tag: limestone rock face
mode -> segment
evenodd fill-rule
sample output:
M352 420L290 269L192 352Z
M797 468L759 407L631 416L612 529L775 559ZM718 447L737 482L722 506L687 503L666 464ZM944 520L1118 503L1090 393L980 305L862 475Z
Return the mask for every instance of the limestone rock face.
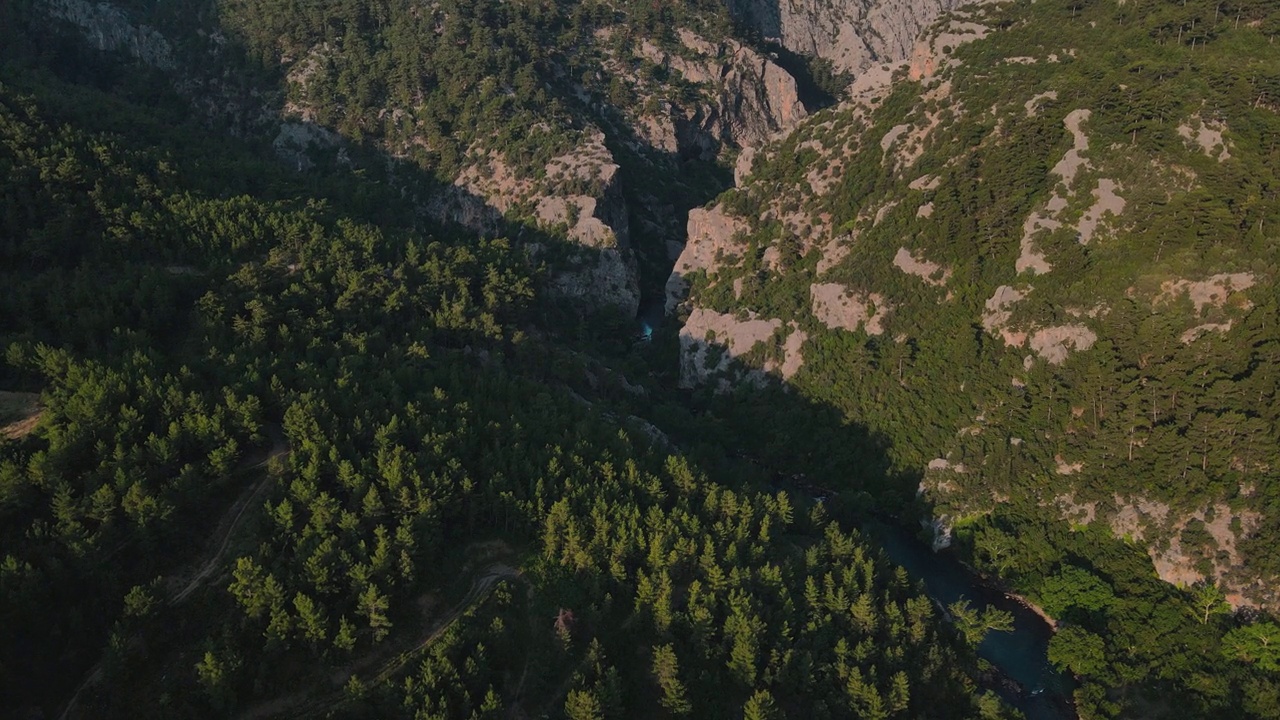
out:
M179 94L187 100L197 115L237 136L277 132L280 124L276 106L277 95L274 89L245 83L222 67L227 39L219 30L198 30L195 34L181 37L169 26L154 27L139 21L138 11L127 4L84 0L37 0L34 8L48 20L66 22L91 47L104 52L117 52L131 57L141 65L161 71ZM298 138L298 128L283 129L286 144ZM286 160L292 163L299 162L292 150L288 150ZM324 142L315 142L319 147L329 147Z
M687 241L666 284L666 312L671 313L687 297L689 288L688 274L698 271L714 271L725 258L739 255L741 251L734 240L736 234L747 229L743 221L725 213L722 206L717 205L707 209L690 210L687 228Z
M638 312L640 296L636 262L633 254L628 250L608 248L593 254L577 268L559 268L553 272L549 285L551 292L559 296L588 303L597 303L617 308L621 312L633 317Z
M337 148L340 155L345 156L343 139L336 133L315 123L304 120L282 122L278 133L272 144L277 156L288 165L296 168L299 172L308 171L315 165L310 156L311 151L316 148L323 149Z
M776 133L790 130L808 114L798 95L795 79L778 65L747 48L739 46L734 50L732 66L726 74L719 99L724 116L722 126L726 135L742 146L760 145Z
M768 340L782 325L781 320L753 318L741 321L732 315L724 314L702 308L695 308L680 333L681 356L680 386L688 388L701 384L729 368L732 359L751 351L755 346Z
M94 3L83 0L50 0L47 5L49 13L78 27L87 41L98 50L124 52L146 65L162 70L173 70L176 66L169 42L153 28L143 25L134 25L128 15L121 10L106 3Z
M880 293L859 293L837 283L815 283L810 286L811 306L814 316L827 327L833 329L843 329L851 332L861 328L869 335L881 335L884 331L883 322L891 307Z
M714 44L683 29L680 35L682 47L678 53L667 52L648 42L642 42L639 51L641 57L701 87L700 98L677 102L664 99L656 103L658 110L636 119L636 133L651 147L684 157L714 158L721 146L749 147L762 144L778 134L787 132L809 114L799 96L796 81L786 70L751 48L732 40Z
M851 0L847 2L817 2L813 0L730 0L728 4L731 13L740 21L757 30L765 38L779 42L783 47L800 54L820 57L829 60L838 71L859 72L878 62L896 62L909 56L916 38L943 13L964 4L963 0Z
M620 186L619 167L605 144L602 131L588 131L575 148L549 161L538 179L520 176L501 154L492 151L464 170L449 188L433 199L427 210L439 220L456 223L483 235L498 232L507 213L531 207L533 222L551 235L563 234L568 242L581 248L567 263L556 263L549 285L554 294L615 307L633 316L639 307L639 288L636 264L630 244L627 206ZM535 254L547 249L536 242L529 244Z
M762 386L770 373L789 380L803 367L802 348L809 336L793 323L786 324L784 338L775 349L781 353L766 357L761 367L735 367L733 361L777 339L779 330L785 329L782 320L756 317L754 313L744 318L695 307L680 332L680 385L689 389L715 380L715 390L723 392L742 381Z

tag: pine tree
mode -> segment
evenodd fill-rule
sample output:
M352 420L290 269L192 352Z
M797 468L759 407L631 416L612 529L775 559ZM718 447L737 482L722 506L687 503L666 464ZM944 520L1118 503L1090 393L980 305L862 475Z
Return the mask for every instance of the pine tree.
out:
M688 699L684 684L679 680L679 670L677 658L673 648L670 644L657 647L653 649L652 673L663 693L661 705L671 713L677 715L685 715L692 711L692 707Z
M375 642L379 642L385 638L389 632L392 624L385 614L389 607L389 599L380 593L376 585L370 583L361 594L358 601L358 611L369 620L369 626L374 632Z
M294 606L298 614L298 628L304 639L314 646L325 641L327 636L327 623L322 608L313 600L302 592L298 592L294 599Z
M601 703L593 693L588 690L570 690L566 699L564 711L568 720L603 720L604 716L602 710Z
M783 715L772 695L767 690L758 690L744 703L743 712L744 720L781 720Z
M356 643L356 635L355 626L343 615L339 620L338 629L334 637L333 643L336 648L344 652L348 652L353 649Z

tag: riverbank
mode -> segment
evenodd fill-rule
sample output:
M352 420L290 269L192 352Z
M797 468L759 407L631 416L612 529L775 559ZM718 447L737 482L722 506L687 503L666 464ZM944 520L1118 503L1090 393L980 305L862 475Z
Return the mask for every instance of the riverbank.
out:
M1048 660L1047 651L1056 623L1040 608L976 573L951 551L936 552L907 529L891 521L872 520L862 523L862 530L883 548L892 562L903 567L912 578L923 581L927 593L943 609L964 598L976 609L994 608L1008 612L1013 618L1012 632L989 632L977 649L978 656L989 663L994 672L983 678L983 685L996 693L1031 720L1079 720L1074 705L1075 680L1057 671Z
M1050 629L1051 633L1056 632L1058 625L1058 621L1042 608L1026 597L1015 592L998 577L985 574L980 572L956 556L955 562L960 565L975 578L978 583L988 591L1001 594L1007 599L1019 605L1041 618Z
M1003 591L1006 598L1018 603L1039 617L1056 632L1058 625L1057 621L1042 608L1029 600L1025 597L1001 588L997 587Z

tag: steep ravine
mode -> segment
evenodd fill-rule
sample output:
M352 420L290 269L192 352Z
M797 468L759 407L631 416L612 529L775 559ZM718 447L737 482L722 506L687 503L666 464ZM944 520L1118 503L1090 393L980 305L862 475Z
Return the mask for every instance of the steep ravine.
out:
M1278 591L1265 569L1250 567L1248 548L1261 555L1275 456L1271 363L1274 245L1266 229L1275 199L1244 207L1235 200L1252 176L1265 175L1267 144L1253 131L1270 120L1256 93L1214 94L1194 86L1145 131L1117 130L1131 105L1108 106L1105 86L1083 85L1098 97L1069 98L1063 89L1115 70L1100 48L1103 21L1120 32L1129 18L1082 19L1059 45L1043 9L983 5L958 10L918 40L908 53L858 76L846 101L803 122L787 139L764 145L739 165L737 190L689 216L688 242L667 285L666 307L683 318L681 376L686 385L762 384L768 375L847 405L842 410L900 433L899 461L922 472L917 489L945 536L952 523L974 522L1013 499L1078 526L1096 526L1146 548L1159 576L1174 586L1217 585L1233 607L1275 608ZM1168 94L1155 77L1116 86L1149 96ZM1221 207L1215 216L1187 212L1194 199ZM1156 29L1142 29L1138 40L1165 49ZM1263 20L1221 26L1245 36ZM789 9L781 29L807 15ZM1005 194L988 198L1004 180L1015 177ZM1215 118L1202 117L1205 103L1218 104ZM813 38L816 20L802 33L781 36ZM1229 63L1222 47L1207 62ZM852 380L844 367L867 368ZM1217 250L1234 237L1233 254ZM815 352L821 367L807 377Z
M808 114L798 95L796 80L771 59L735 39L709 39L681 29L676 47L643 37L616 43L614 27L596 31L592 45L578 50L592 62L600 61L596 78L623 80L632 94L609 94L601 87L569 82L559 67L542 79L549 91L564 95L578 116L573 128L535 127L529 135L561 133L574 139L562 151L535 169L482 137L467 148L456 173L422 199L428 217L486 235L511 235L525 240L533 257L548 260L550 292L590 307L611 307L632 316L640 309L641 267L659 268L647 285L657 287L683 241L678 230L688 209L725 188L721 183L705 190L707 170L734 152L763 143L791 129ZM401 163L407 176L422 171L410 160L432 144L426 129L414 130L416 108L388 102L378 115L394 117L405 130L374 143L344 135L331 110L317 103L330 92L325 74L345 61L340 48L327 42L279 58L283 86L244 93L223 86L209 68L237 64L223 26L200 27L196 37L169 37L127 7L81 0L45 0L49 16L76 29L95 49L122 53L167 75L198 112L233 117L235 126L270 139L279 158L302 173L313 170L317 156L335 158L329 164L358 170L357 146L380 148L388 164ZM344 125L366 124L365 119L336 117ZM638 72L638 66L661 68L661 74ZM546 254L548 244L563 246Z

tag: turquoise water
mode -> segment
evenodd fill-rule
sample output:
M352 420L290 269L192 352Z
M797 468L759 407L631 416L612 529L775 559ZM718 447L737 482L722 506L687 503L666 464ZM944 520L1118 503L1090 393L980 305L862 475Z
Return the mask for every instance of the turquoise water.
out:
M647 341L651 339L653 332L660 326L665 316L665 296L646 298L641 304L637 316L639 327L638 339Z
M978 648L979 655L1020 686L1021 692L1007 687L997 690L1003 698L1026 715L1029 720L1074 720L1077 716L1070 702L1074 685L1073 679L1053 669L1047 658L1047 646L1053 630L1044 619L1018 601L979 584L974 576L954 558L945 553L939 554L906 530L898 527L875 523L863 527L869 536L879 541L892 561L901 566L914 578L923 581L931 598L945 606L965 597L977 608L993 606L1014 614L1013 632L990 632Z

